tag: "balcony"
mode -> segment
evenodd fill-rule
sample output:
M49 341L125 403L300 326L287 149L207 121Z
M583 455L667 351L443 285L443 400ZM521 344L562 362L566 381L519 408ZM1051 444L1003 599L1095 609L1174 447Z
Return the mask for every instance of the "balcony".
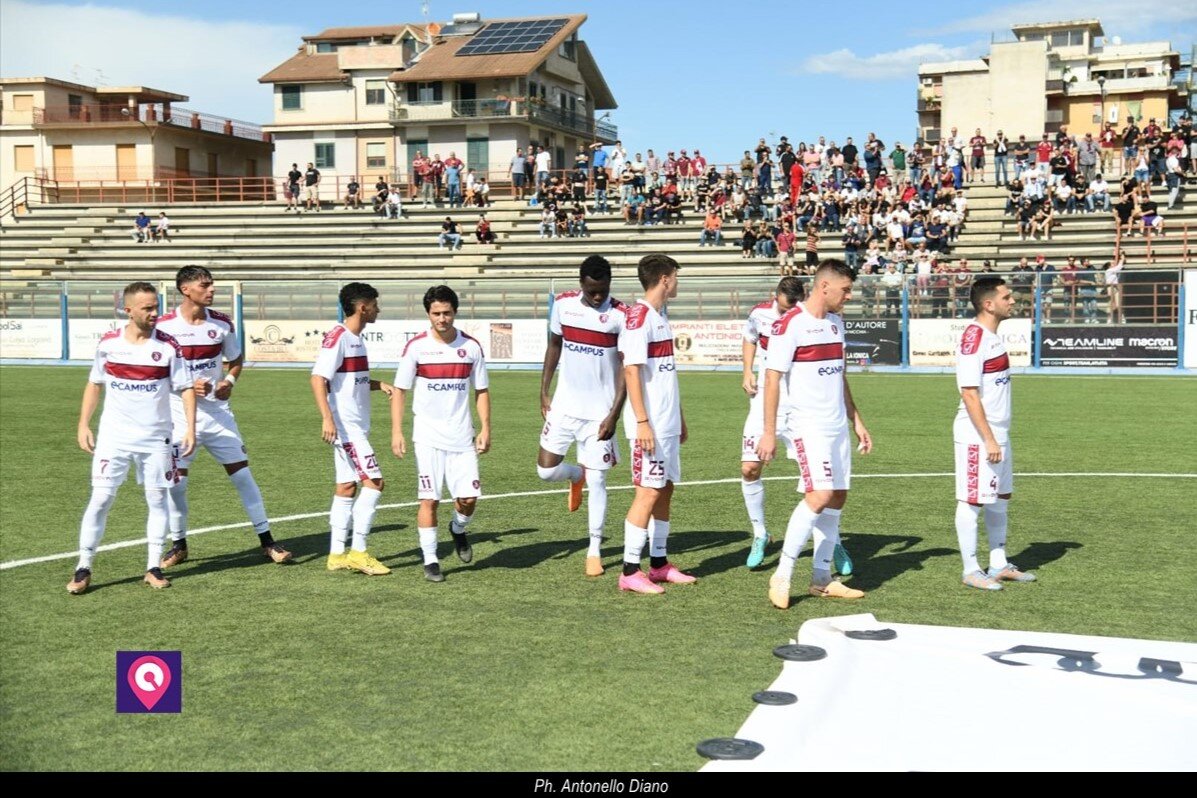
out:
M154 127L162 125L201 131L261 142L271 142L271 135L257 125L219 117L183 108L154 105L141 105L134 108L116 104L74 105L40 108L33 108L32 125L37 126L138 125L143 124Z
M618 137L617 127L606 122L593 120L586 112L572 112L555 107L506 99L484 99L441 102L409 103L393 107L389 114L392 124L413 122L448 121L459 119L520 119L564 129L581 135L585 138L614 142Z

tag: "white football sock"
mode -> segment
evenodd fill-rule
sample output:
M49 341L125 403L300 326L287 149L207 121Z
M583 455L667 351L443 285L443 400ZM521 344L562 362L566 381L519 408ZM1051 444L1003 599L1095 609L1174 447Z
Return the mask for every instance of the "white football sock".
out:
M188 475L180 476L179 481L168 489L169 497L169 526L171 539L176 542L185 541L188 522L189 508L187 497Z
M421 526L418 530L419 543L422 551L423 559L425 565L436 563L438 562L437 549L437 527L426 528Z
M349 535L354 501L354 497L337 495L333 497L330 513L330 554L340 555L345 553L346 542Z
M253 524L255 533L260 534L270 531L264 504L260 490L252 475L249 467L245 467L228 476L237 491L251 523Z
M105 531L107 516L116 498L116 490L106 487L94 487L83 517L80 530L80 557L76 568L91 568L96 551Z
M450 529L451 533L456 534L460 534L464 533L466 526L472 521L473 515L464 515L454 508L453 518Z
M544 481L552 482L561 481L576 482L582 475L582 469L576 465L570 465L563 462L555 466L549 468L538 466L537 471L540 478Z
M353 531L352 536L352 549L363 552L367 550L367 538L369 534L377 507L382 495L381 491L363 485L360 490L352 508Z
M146 571L159 566L161 561L163 545L168 533L169 517L168 488L145 488L145 496L148 509L147 524L146 528L148 543Z
M827 508L820 513L815 524L814 533L814 546L812 583L819 586L826 586L831 580L831 571L835 546L839 541L839 527L842 510Z
M670 529L670 522L653 518L651 537L650 557L667 557L667 541Z
M608 500L606 481L607 472L603 470L586 469L586 480L589 493L588 498L588 518L589 540L588 556L601 556L601 546Z
M767 536L767 530L765 524L765 487L759 478L753 481L742 480L741 484L744 501L755 538L763 538Z
M963 562L963 575L968 575L980 569L976 554L977 544L978 519L981 512L981 507L958 501L955 516L955 523L959 546Z
M642 555L642 551L648 540L648 529L637 527L625 519L625 540L624 563L639 565Z
M984 508L986 528L990 551L989 564L991 568L1003 569L1008 565L1005 548L1008 525L1008 500L999 498Z
M811 534L819 517L803 500L795 508L788 523L781 555L776 574L787 580L791 578L796 560Z

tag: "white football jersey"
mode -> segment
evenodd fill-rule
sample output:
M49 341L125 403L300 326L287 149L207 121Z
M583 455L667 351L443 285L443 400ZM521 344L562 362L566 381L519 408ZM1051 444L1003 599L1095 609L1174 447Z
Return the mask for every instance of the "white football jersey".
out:
M969 386L978 388L986 419L998 443L1008 443L1012 411L1009 358L1002 338L974 322L966 327L962 335L957 357L956 372L958 390ZM961 399L954 426L955 441L968 443L983 443L982 439L972 422Z
M172 425L169 394L191 387L192 381L178 345L171 336L156 329L147 341L136 345L126 340L123 329L106 333L99 342L89 378L89 382L106 385L107 390L96 443L127 452L157 452L170 445Z
M210 408L228 408L228 400L215 399L215 387L224 377L223 362L235 360L241 355L241 347L230 316L207 308L205 318L200 324L192 324L180 315L179 308L158 318L156 328L172 336L178 343L193 380L206 379L212 383L212 390L205 396L197 396L197 414L205 412ZM178 395L171 395L172 410L178 419L182 419L182 401Z
M473 449L475 432L470 408L469 395L471 380L476 391L488 389L488 377L482 348L478 341L458 330L452 343L445 343L433 332L425 332L408 341L399 364L395 382L396 387L413 392L412 408L414 415L412 440L417 443L448 451L464 451Z
M569 291L556 296L550 316L550 332L563 338L556 388L551 405L559 412L578 419L601 421L610 413L615 397L616 374L621 367L617 351L619 334L622 329L627 305L610 296L598 309L586 304L580 291Z
M791 423L797 427L811 429L833 434L845 428L848 422L844 399L844 323L838 315L830 313L820 319L808 312L800 302L773 324L767 359L767 368L783 373L788 392Z
M768 351L773 324L780 318L781 313L775 300L760 303L751 310L743 329L743 339L758 346L755 358L758 375L758 391L750 401L751 412L763 412L764 386ZM788 388L784 378L780 383L779 416L788 403Z
M359 440L366 437L370 428L370 382L368 357L365 344L361 337L354 334L339 322L324 337L311 374L325 378L329 385L329 402L340 439L344 442Z
M618 350L623 356L623 365L641 365L640 381L649 421L658 439L681 435L681 407L674 355L674 338L666 314L657 311L642 299L627 309L624 328L618 339ZM633 409L629 405L624 412L625 432L630 441L635 439L637 423Z

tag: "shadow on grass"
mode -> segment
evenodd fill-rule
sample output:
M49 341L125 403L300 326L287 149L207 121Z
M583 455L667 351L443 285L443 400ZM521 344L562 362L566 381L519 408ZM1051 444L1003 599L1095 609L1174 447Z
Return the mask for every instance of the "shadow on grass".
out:
M505 537L538 532L539 528L517 528L503 531L468 533L470 544L474 548L475 562L464 567L479 568L492 567L485 564L488 560L505 552L530 547L517 547L513 549L501 549L496 553L480 559L479 545L502 543ZM418 544L410 548L381 557L380 561L392 566L406 559L410 559L416 564L422 567L423 563L422 552L415 537L411 542ZM438 536L438 555L443 565L457 560L447 528L440 528Z
M1064 558L1069 550L1082 548L1083 544L1072 541L1054 541L1050 542L1033 542L1016 555L1011 555L1010 560L1017 563L1020 570L1027 571L1037 570L1043 566Z

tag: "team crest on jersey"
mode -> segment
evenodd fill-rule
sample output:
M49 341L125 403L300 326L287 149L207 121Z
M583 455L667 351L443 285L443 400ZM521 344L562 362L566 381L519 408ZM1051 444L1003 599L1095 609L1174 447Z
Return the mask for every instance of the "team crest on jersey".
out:
M211 339L216 339L217 335L217 331L213 329L209 329L208 332L208 337Z
M478 489L480 488L480 481L478 480L473 480L472 484L473 488L477 490Z
M464 348L460 348L457 350L457 354L459 358L465 358L467 353L465 349Z
M609 319L609 314L605 313L599 315L599 319L600 323L607 323Z
M156 351L151 354L152 359L155 361L159 361L161 358L161 353Z
M831 328L832 335L833 334L838 334L838 329L836 325L832 323Z

